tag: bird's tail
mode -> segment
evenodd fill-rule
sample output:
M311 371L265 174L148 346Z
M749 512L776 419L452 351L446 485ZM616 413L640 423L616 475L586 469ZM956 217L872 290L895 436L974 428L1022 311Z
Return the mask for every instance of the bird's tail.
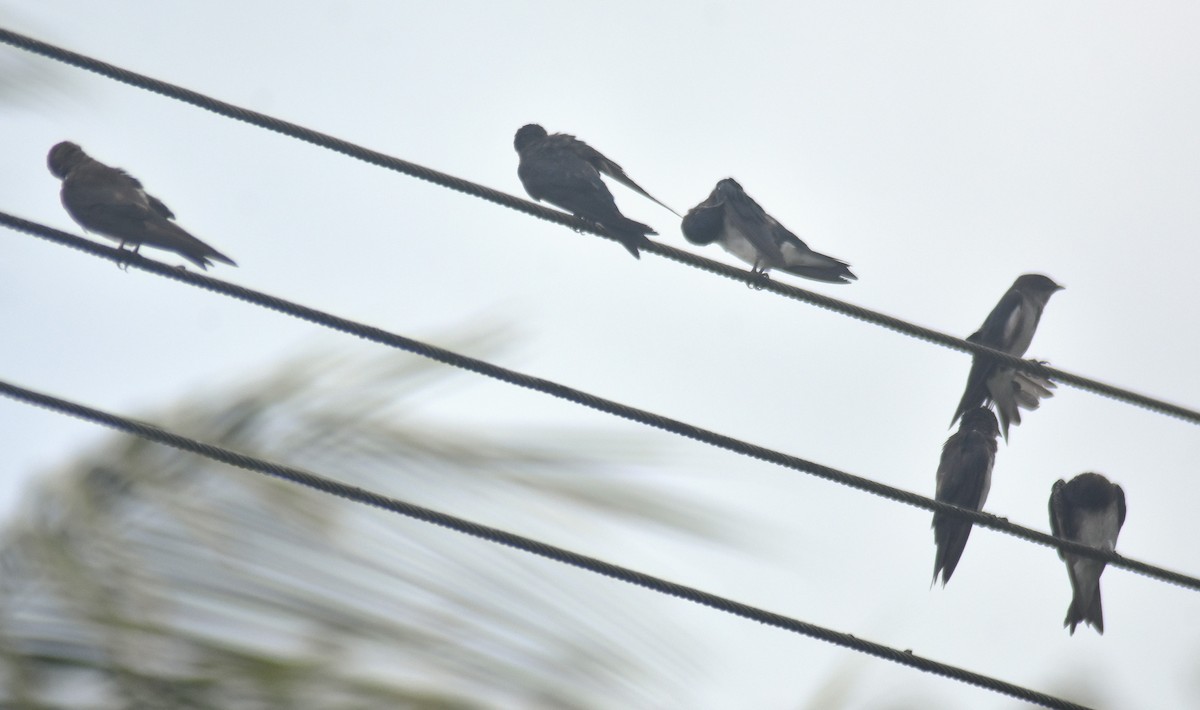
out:
M832 283L847 283L858 278L850 271L848 263L826 255L790 244L784 244L781 250L784 262L783 270L796 276Z
M206 269L214 260L233 266L237 266L236 262L186 231L173 222L163 220L147 223L146 228L147 244L175 252L202 269Z
M1069 626L1072 634L1079 623L1086 623L1091 625L1102 635L1104 628L1099 580L1106 563L1084 558L1069 556L1067 564L1072 585L1073 597L1064 622L1064 626Z
M1056 385L1049 379L1035 374L1017 371L1011 368L1004 367L996 370L987 382L987 391L994 400L1002 432L1006 441L1010 424L1019 425L1021 421L1020 409L1032 411L1039 407L1041 399L1053 396L1053 389Z
M213 248L206 245L207 249L205 256L211 260L220 262L232 266L238 266L236 262L222 253Z
M650 241L646 235L658 234L651 227L618 214L619 219L610 219L601 225L614 237L636 258L640 258L640 249L649 245Z
M971 523L935 514L933 522L936 550L933 583L936 583L940 573L943 587L947 584L958 564L965 549L972 527Z
M1104 626L1100 591L1098 584L1093 594L1085 597L1077 592L1073 598L1064 621L1064 627L1069 627L1071 635L1073 634L1078 624L1083 623L1089 624L1095 628L1098 633L1104 634Z
M988 397L986 383L982 378L976 379L975 374L975 368L981 365L985 366L989 364L976 362L972 366L972 371L968 378L968 383L952 419L950 427L954 425L966 411L985 405Z

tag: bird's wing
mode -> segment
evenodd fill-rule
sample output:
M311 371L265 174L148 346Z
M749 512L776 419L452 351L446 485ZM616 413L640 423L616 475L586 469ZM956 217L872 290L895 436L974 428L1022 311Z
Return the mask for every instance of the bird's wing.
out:
M152 195L146 194L146 197L149 203L150 208L157 214L165 219L174 219L175 217L174 213L160 200Z
M1066 518L1066 512L1062 494L1067 482L1060 479L1053 484L1049 502L1049 516L1052 535L1059 538L1071 539ZM1059 553L1060 558L1066 559L1065 553L1060 548Z
M70 194L77 204L88 206L100 204L119 205L141 210L149 210L149 202L139 181L121 170L112 168L94 161L90 164L76 168L64 181L63 188L64 194Z
M113 175L111 179L118 182L123 183L137 190L145 199L150 209L159 215L167 219L174 219L175 215L161 200L145 192L144 186L139 180L124 170L119 168L109 168L117 175Z
M1024 300L1018 291L1010 289L995 306L975 335L978 337L977 342L999 350L1005 351L1008 344L1012 343L1018 330L1020 329L1023 316L1022 310L1024 305Z
M523 156L518 168L518 175L528 193L536 199L543 200L581 217L601 223L610 222L620 215L611 192L593 167L573 153L556 150L551 146L534 148Z
M677 216L681 216L671 208L650 194L628 176L620 165L608 158L585 142L567 134L553 134L549 139L560 139L555 142L567 147L600 172L610 177L658 204Z
M117 236L132 225L158 215L138 181L122 171L94 162L74 170L63 182L62 197L65 207L88 228L102 232L111 229L117 231Z
M1123 526L1126 515L1126 507L1125 496L1122 488L1118 485L1113 484L1116 490L1117 498L1118 524L1118 530Z
M976 432L959 432L949 437L944 447L937 473L937 499L963 507L981 509L988 493L990 473L994 458L994 443Z

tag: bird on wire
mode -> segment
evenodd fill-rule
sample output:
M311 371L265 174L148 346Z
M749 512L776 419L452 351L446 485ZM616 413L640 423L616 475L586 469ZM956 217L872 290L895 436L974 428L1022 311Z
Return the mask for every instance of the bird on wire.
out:
M682 231L689 242L699 245L718 243L728 252L751 265L754 272L765 275L768 270L777 269L798 276L830 283L846 283L857 278L850 270L847 263L814 251L795 235L767 213L733 178L726 178L718 182L708 198L688 211L682 222Z
M90 157L75 143L64 141L52 146L47 160L50 173L62 180L61 201L68 214L86 230L100 234L119 243L117 249L123 249L126 244L132 244L135 254L143 244L177 253L203 270L217 261L236 266L233 260L187 232L173 221L174 215L164 203L146 192L138 180L123 170L106 165Z
M640 193L678 216L672 209L652 196L626 175L620 166L584 142L571 135L561 133L549 134L541 125L529 124L518 129L514 139L514 146L519 156L518 176L527 193L534 199L547 202L601 227L618 239L635 258L640 258L639 249L648 244L647 235L658 234L651 227L626 217L618 210L613 196L600 176L606 175Z

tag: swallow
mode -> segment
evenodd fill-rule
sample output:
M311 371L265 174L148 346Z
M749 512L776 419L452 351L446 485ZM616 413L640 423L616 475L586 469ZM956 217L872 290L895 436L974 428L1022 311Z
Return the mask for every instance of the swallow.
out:
M1125 497L1122 488L1101 475L1089 472L1080 474L1067 483L1060 479L1053 485L1049 503L1051 529L1054 536L1112 552L1126 515ZM1066 553L1060 549L1058 554L1066 563L1073 594L1064 623L1072 635L1079 623L1091 624L1101 635L1104 629L1099 580L1106 565L1103 561Z
M850 270L847 263L813 251L794 234L765 212L761 206L745 193L741 185L731 177L720 181L705 200L688 211L682 222L683 235L693 244L705 245L717 242L728 252L751 265L753 273L762 274L773 268L802 277L832 283L846 283L857 278Z
M987 380L987 391L995 404L1002 434L1007 442L1010 423L1019 425L1021 421L1020 409L1035 410L1040 406L1040 400L1053 396L1054 382L1042 376L1031 373L1019 371L1010 367L998 366ZM1049 364L1044 361L1035 361L1042 365Z
M950 436L944 445L937 473L936 500L977 511L982 509L990 489L991 474L998 446L996 441L999 431L995 415L988 408L978 407L965 413L958 431ZM932 524L936 547L933 583L937 582L940 572L943 586L948 582L960 559L972 529L971 521L935 512Z
M967 340L1019 357L1023 356L1030 344L1050 295L1064 288L1046 276L1038 274L1025 274L1018 277L976 332L969 336ZM975 355L963 395L952 419L951 426L968 410L997 399L997 395L989 390L989 382L1002 366L987 357ZM994 383L999 386L1012 380L998 377ZM1012 397L1008 392L1000 391L1000 399ZM1019 423L1019 414L1010 418ZM1011 415L1015 405L1006 415Z
M174 252L203 269L211 265L213 260L236 266L235 262L173 223L174 215L160 200L145 192L141 183L123 170L105 165L87 155L77 144L61 141L50 150L47 161L50 172L62 181L61 200L68 214L83 228L119 242L118 249L123 249L126 243L134 245L134 254L143 244Z
M519 156L518 176L527 193L535 200L548 202L576 216L602 226L618 239L635 258L640 258L639 249L649 244L646 235L658 234L651 227L628 218L621 214L610 191L600 176L607 175L676 214L673 210L652 196L626 175L621 167L587 144L571 135L559 133L550 134L540 125L528 124L518 130L514 139L514 146Z

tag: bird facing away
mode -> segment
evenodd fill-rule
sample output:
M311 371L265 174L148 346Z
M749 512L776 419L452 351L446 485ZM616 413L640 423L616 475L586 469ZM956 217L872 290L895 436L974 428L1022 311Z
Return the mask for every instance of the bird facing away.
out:
M1038 274L1025 274L1018 277L977 331L966 339L971 342L981 344L1017 357L1023 356L1030 344L1050 295L1064 288L1046 276ZM974 355L965 390L952 420L951 425L969 409L984 405L999 398L989 388L989 382L998 369L1004 368L987 357ZM997 386L1011 386L1012 378L999 377L993 382ZM1015 396L1001 388L999 399L1009 399ZM1019 424L1019 415L1011 418L1014 406L1004 415Z
M514 139L514 146L519 156L518 175L527 193L535 200L548 202L576 216L602 226L618 239L635 258L640 258L639 249L648 243L646 235L658 234L651 227L628 218L621 214L610 191L599 175L605 174L678 215L630 179L621 167L587 144L571 135L558 133L548 134L542 126L529 123L518 130Z
M1054 536L1113 552L1126 513L1125 498L1122 488L1101 475L1087 471L1066 482L1060 479L1053 485L1049 503L1051 529ZM1072 635L1079 623L1091 624L1101 635L1104 629L1099 580L1106 564L1102 561L1067 553L1060 550L1059 555L1066 563L1073 594L1064 622Z
M204 270L213 260L236 266L235 262L187 232L173 222L174 214L158 199L146 193L138 180L120 169L110 167L91 158L75 143L59 142L48 153L48 166L51 173L62 180L61 200L68 214L85 229L119 242L119 249L128 243L134 245L135 254L143 244L175 252Z
M965 412L958 431L950 436L944 445L937 473L936 500L974 510L981 510L990 490L991 474L997 449L998 424L992 412L983 406ZM971 521L935 512L932 524L936 547L933 583L937 582L940 572L943 586L948 582L960 559L972 529Z
M797 276L832 283L846 283L857 278L850 270L847 263L813 251L801 240L764 211L759 204L746 194L740 184L731 177L720 181L705 200L688 211L682 222L683 235L693 244L705 245L717 242L728 252L751 265L754 273L764 273L771 269L778 269Z

